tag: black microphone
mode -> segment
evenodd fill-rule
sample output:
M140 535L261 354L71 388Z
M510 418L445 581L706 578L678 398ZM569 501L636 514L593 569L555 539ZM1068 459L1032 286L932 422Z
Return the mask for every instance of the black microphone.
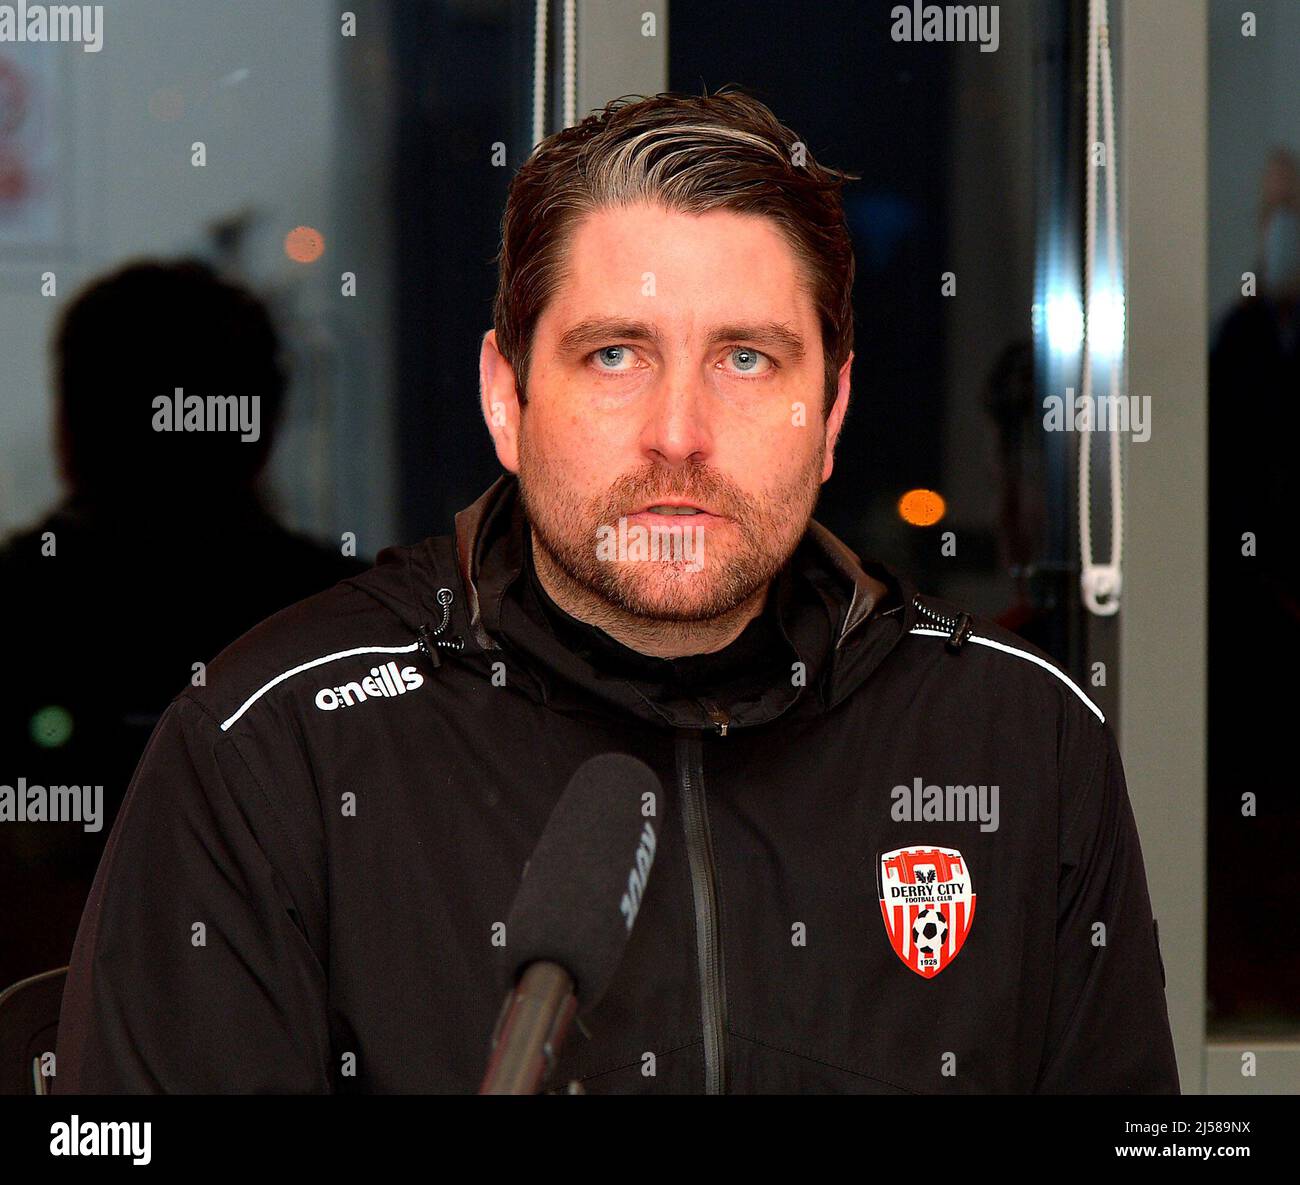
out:
M575 772L553 810L527 866L505 927L510 988L494 1031L491 1056L479 1094L538 1094L552 1069L575 1013L587 1014L601 999L623 954L644 893L662 825L666 802L659 779L645 763L628 755L609 753L589 759Z

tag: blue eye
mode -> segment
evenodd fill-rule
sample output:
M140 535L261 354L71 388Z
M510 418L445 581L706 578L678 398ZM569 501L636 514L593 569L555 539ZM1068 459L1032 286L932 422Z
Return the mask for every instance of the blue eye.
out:
M620 369L617 364L625 360L628 347L620 345L614 345L597 350L593 356L603 362L612 362L612 366L601 365L598 369ZM610 355L615 355L611 359Z
M596 360L596 369L608 373L626 373L634 367L633 349L625 345L612 345L595 350L589 357ZM751 375L763 374L775 368L776 363L762 352L749 347L732 347L729 353L736 373Z
M756 350L746 347L736 347L731 350L732 361L738 372L748 374L763 373L764 369L761 364L765 362L770 369L772 362L767 356Z

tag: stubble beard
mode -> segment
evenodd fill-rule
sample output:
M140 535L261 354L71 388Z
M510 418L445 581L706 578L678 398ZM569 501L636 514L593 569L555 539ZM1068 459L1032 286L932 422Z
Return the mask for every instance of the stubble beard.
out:
M675 471L656 466L619 478L605 494L581 503L569 495L559 472L525 444L526 434L520 431L518 476L524 511L532 530L533 547L561 574L570 594L582 599L597 616L613 615L666 622L700 623L727 618L758 597L791 557L806 529L819 493L824 445L793 479L752 499L703 464ZM661 498L695 499L731 521L715 529L691 527L691 516L665 517L665 524L703 531L703 566L695 571L687 558L638 561L597 557L598 528L617 529L619 518Z

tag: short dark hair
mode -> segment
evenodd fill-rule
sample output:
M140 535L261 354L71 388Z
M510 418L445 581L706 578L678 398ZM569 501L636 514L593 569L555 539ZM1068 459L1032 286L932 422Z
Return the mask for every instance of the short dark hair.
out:
M805 269L822 334L825 371L824 415L828 415L835 397L838 371L852 351L854 256L840 192L846 182L860 177L819 165L801 142L761 101L731 86L712 95L692 96L669 93L616 98L599 111L540 142L512 179L503 218L494 322L498 347L515 372L521 399L525 399L532 336L541 313L561 282L565 250L575 221L594 211L647 200L687 214L723 209L772 218Z

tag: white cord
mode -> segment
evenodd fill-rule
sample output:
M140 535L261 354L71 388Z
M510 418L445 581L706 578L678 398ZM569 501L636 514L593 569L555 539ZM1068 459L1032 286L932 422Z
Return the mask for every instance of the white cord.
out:
M564 127L571 127L576 121L576 0L564 0L562 24L563 48L562 70L563 84L563 115Z
M536 147L545 136L546 121L547 66L548 11L549 0L535 0L533 77L532 147Z
M1107 264L1113 294L1122 291L1118 269L1117 190L1111 55L1106 0L1090 0L1088 49L1085 224L1085 254L1083 272L1083 323L1081 397L1087 418L1080 439L1079 474L1079 500L1082 596L1088 611L1103 617L1117 613L1122 583L1123 504L1120 437L1117 425L1108 422L1111 506L1111 555L1109 564L1094 564L1092 548L1090 479L1093 413L1092 370L1093 278L1096 267L1096 168L1093 149L1097 142L1097 81L1100 74L1105 157ZM1108 397L1117 395L1120 384L1119 357L1123 344L1122 323L1111 356ZM1110 311L1118 318L1121 306L1116 298Z

